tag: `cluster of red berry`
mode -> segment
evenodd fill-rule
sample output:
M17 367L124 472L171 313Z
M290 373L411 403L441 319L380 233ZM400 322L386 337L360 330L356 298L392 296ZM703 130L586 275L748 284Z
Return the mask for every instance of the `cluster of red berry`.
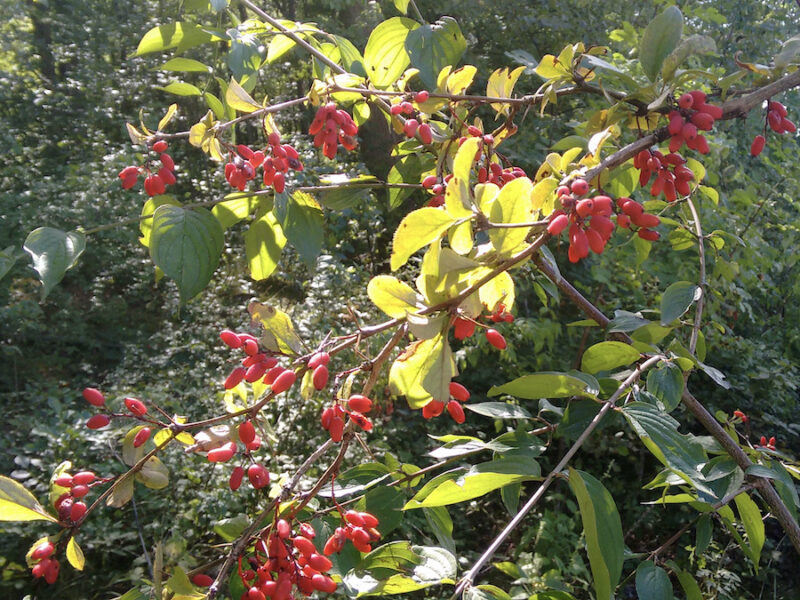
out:
M322 147L323 153L329 159L335 159L339 143L347 150L353 150L357 145L355 138L358 132L358 128L350 115L345 111L337 108L335 103L329 102L319 107L309 129L309 134L314 136L313 142L315 147Z
M335 402L330 406L326 407L321 414L321 424L323 428L329 432L332 441L337 443L341 441L345 424L343 416L348 415L363 431L371 431L374 425L365 414L371 412L373 404L372 400L365 396L358 394L354 394L349 397L346 410L339 402Z
M478 171L478 183L492 183L501 188L508 182L520 177L526 177L527 175L523 169L517 166L503 168L499 163L494 162L490 162L488 168L484 166L480 167Z
M99 480L94 472L88 470L79 472L74 475L64 473L58 476L54 482L55 486L70 490L61 494L55 503L55 507L61 520L77 523L83 518L87 511L87 506L82 500L89 492L91 487L103 483L104 480Z
M723 112L719 106L706 103L706 95L702 91L696 90L682 95L678 100L678 110L671 111L668 115L669 121L668 130L671 136L669 144L669 152L676 152L685 144L691 149L706 155L709 151L707 140L699 131L711 131L716 120L722 118Z
M146 174L144 182L144 189L148 196L153 196L165 193L167 185L173 185L177 181L174 172L175 165L171 156L165 152L169 145L163 140L159 140L152 145L151 150L159 155L160 167L154 174L153 160L147 160L144 166L128 166L119 173L123 189L131 189L137 182L140 174Z
M60 564L58 560L52 557L55 551L55 547L53 543L48 540L40 544L34 548L29 558L36 563L32 566L32 573L35 578L43 578L49 584L54 584L58 577L60 569Z
M372 543L379 540L381 536L377 529L379 521L375 516L368 512L361 512L350 510L344 513L344 526L336 529L334 533L327 541L324 547L324 554L329 555L340 552L344 548L346 541L350 540L359 552L367 553L372 551Z
M781 103L777 101L769 101L767 105L766 123L774 132L779 134L786 133L796 133L796 127L794 123L787 118L788 113L786 107ZM757 135L754 139L751 146L751 156L757 156L763 151L766 141L765 135Z
M638 228L637 235L641 238L647 241L657 241L660 237L659 233L652 229L660 224L660 220L658 216L645 212L644 207L639 203L627 197L619 197L616 203L618 208L622 211L617 217L617 225L622 228L629 229L632 224Z
M454 336L457 340L462 341L472 336L478 323L474 320L466 317L458 316L453 323ZM493 328L482 325L480 327L486 327L485 332L486 339L491 345L499 350L504 350L507 346L506 341L500 332ZM505 307L502 307L502 318L495 318L500 314L496 310L490 318L494 322L512 322L514 317L505 311Z
M654 173L656 177L650 189L651 196L657 197L663 192L667 202L673 202L677 199L677 195L686 196L691 193L690 182L694 180L694 173L685 165L687 161L679 154L675 152L671 152L665 155L657 150L645 149L638 153L633 162L634 167L640 170L639 185L644 188L649 182Z
M297 531L292 531L291 523L281 518L255 545L253 556L248 558L249 568L243 570L243 562L240 557L238 573L242 582L247 589L241 596L241 600L289 600L295 597L292 592L294 587L305 596L309 596L316 592L333 593L337 587L335 581L326 574L333 566L331 560L318 552L313 541L316 534L313 528L307 523L300 524Z
M446 405L443 401L435 399L432 400L422 408L422 415L425 419L429 419L437 417L442 414L446 406L449 414L456 423L461 424L465 422L465 413L462 404L467 402L470 397L470 392L462 384L451 381L449 387L450 398Z
M769 438L769 441L765 436L761 436L760 441L756 448L761 447L774 451L776 450L776 439L774 436Z
M242 362L242 366L235 368L226 379L224 383L225 389L231 389L237 386L243 380L252 383L262 378L264 384L270 385L273 394L280 394L289 389L296 382L296 372L279 365L276 357L261 351L256 337L246 333L238 333L228 330L223 330L220 334L221 340L232 349L242 349L246 355Z
M589 184L583 179L575 179L569 187L563 186L558 188L557 195L561 203L561 209L555 211L547 228L548 233L556 237L569 226L569 244L568 255L570 262L575 263L588 256L590 249L597 254L602 253L614 230L614 222L609 218L613 213L613 203L610 197L604 195L582 198L589 192Z
M432 130L429 124L420 122L417 118L410 118L405 121L403 128L404 134L409 138L413 138L418 135L423 144L429 145L433 142ZM391 116L408 115L412 115L416 113L414 105L409 101L406 100L392 105L390 109ZM414 94L412 99L418 104L423 103L429 99L429 92L423 90Z
M276 193L282 193L285 188L285 177L289 170L302 171L303 166L299 159L299 153L290 145L281 143L280 135L276 132L271 132L268 138L268 147L263 150L252 150L249 146L242 144L238 145L235 152L231 152L230 160L225 167L225 177L229 184L240 191L244 190L248 182L256 177L258 166L263 166L263 185L273 187Z

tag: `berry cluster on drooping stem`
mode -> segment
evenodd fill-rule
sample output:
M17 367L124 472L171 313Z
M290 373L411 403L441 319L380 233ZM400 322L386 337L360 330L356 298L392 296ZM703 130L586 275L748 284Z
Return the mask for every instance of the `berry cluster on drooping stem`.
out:
M60 563L53 555L55 551L55 546L51 541L47 540L36 546L31 553L30 559L35 563L32 568L32 574L36 579L43 578L49 584L54 584L58 577L60 569Z
M796 127L794 123L787 118L788 113L786 107L780 102L770 100L767 104L767 110L765 120L765 134L767 125L774 132L778 134L789 133L796 133ZM756 135L752 143L750 151L752 157L758 156L763 150L766 143L766 139L765 135Z
M324 547L324 554L329 555L340 552L344 547L348 539L359 552L368 553L372 551L372 543L380 539L381 535L377 529L379 521L374 515L368 512L361 512L353 510L349 510L343 513L343 526L337 527L334 533L327 541Z
M144 189L149 197L164 194L168 185L174 185L176 182L174 161L170 155L166 153L168 146L167 142L163 140L158 140L149 148L152 152L159 155L158 160L161 165L156 171L155 158L150 158L141 166L128 166L119 173L123 189L130 189L136 184L140 175L145 175Z
M695 177L693 171L686 166L686 159L676 152L671 152L665 155L658 150L644 149L634 157L633 166L640 171L639 184L644 188L655 174L655 179L649 191L654 198L662 194L669 203L677 200L679 194L683 197L691 195L691 187L690 183Z
M430 145L433 141L433 135L432 130L429 124L420 120L418 114L416 117L408 118L403 125L403 132L409 138L413 138L418 135L420 140L423 144ZM409 115L415 115L417 110L411 102L407 100L402 100L397 103L391 105L390 112L391 116ZM413 101L419 105L427 101L429 97L429 93L423 90L413 95Z
M669 122L668 129L671 136L669 143L669 152L677 152L685 144L691 149L706 155L709 151L707 140L699 131L710 131L713 127L715 121L722 118L723 112L719 106L707 103L705 93L699 90L694 90L680 96L677 102L679 109L671 111L668 115Z
M289 170L302 171L304 167L300 161L298 152L290 144L282 144L280 135L274 131L268 135L268 146L263 150L252 150L249 146L241 144L230 152L230 160L225 167L225 177L229 184L240 191L244 191L248 182L256 177L258 168L263 167L263 183L265 187L272 187L276 193L282 193L285 188L285 180Z
M355 149L358 143L355 138L359 129L348 112L338 108L334 102L329 102L319 107L309 129L309 134L314 136L313 143L315 147L322 147L323 155L332 160L336 155L339 143L348 151Z
M323 409L320 419L322 427L328 432L333 442L338 443L342 441L345 424L345 415L349 416L352 421L360 428L365 431L371 431L373 427L371 420L364 414L371 412L373 404L372 400L365 396L358 394L352 394L347 401L347 408L345 408L337 401Z
M220 334L221 340L232 349L242 349L246 356L241 362L242 366L235 368L228 376L224 383L225 389L233 389L243 381L252 383L262 379L263 383L270 386L273 394L277 395L288 390L296 382L296 373L292 370L278 364L278 360L273 354L262 351L256 337L246 333L236 333L230 330L223 330Z

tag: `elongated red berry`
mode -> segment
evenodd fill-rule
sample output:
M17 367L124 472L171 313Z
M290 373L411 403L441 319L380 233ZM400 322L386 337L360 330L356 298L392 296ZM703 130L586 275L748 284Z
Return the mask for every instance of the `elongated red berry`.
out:
M86 513L88 508L84 502L74 502L71 508L70 513L70 517L73 522L77 522L81 520Z
M82 393L83 397L92 405L98 407L104 406L105 402L104 395L98 390L94 388L85 388Z
M433 141L432 131L430 127L427 123L423 123L423 124L419 126L418 132L422 143L428 145L432 143Z
M329 373L328 369L326 365L321 364L315 368L312 375L312 382L316 390L322 390L326 387L329 377Z
M136 448L140 447L147 442L151 434L151 429L148 427L144 427L138 431L134 438L133 445Z
M332 441L337 443L341 442L343 436L344 424L344 420L338 416L334 416L331 420L330 425L328 429Z
M470 393L465 386L457 382L450 382L449 387L449 391L451 396L460 402L467 402L470 397Z
M60 564L58 560L54 559L48 559L50 562L44 572L44 578L47 583L51 585L57 580L60 568Z
M476 327L475 322L471 320L459 317L454 320L454 337L459 340L463 340L473 335Z
M309 368L314 369L319 366L328 364L330 360L330 355L326 352L316 352L309 360L308 364Z
M547 231L553 236L557 236L567 227L569 223L569 219L566 214L562 213L553 218L547 227Z
M209 462L226 462L232 458L236 451L236 445L232 442L228 442L222 446L208 451L207 458Z
M196 586L201 587L209 587L213 584L214 580L211 576L203 573L197 573L190 578L191 582Z
M158 153L162 153L167 150L168 146L167 142L163 140L158 140L160 141L155 142L152 147L153 151L157 152Z
M154 196L163 194L166 190L165 183L159 175L151 175L145 178L144 185L144 189L148 196Z
M142 416L147 413L147 408L144 403L137 399L131 397L127 397L124 401L125 405L131 413L137 416Z
M91 417L87 422L87 427L94 430L103 428L109 425L111 419L106 415L102 414L98 414Z
M232 371L226 379L224 383L224 389L231 389L237 386L244 378L248 370L243 367L237 367Z
M464 423L465 419L465 415L464 410L461 404L456 400L450 400L447 405L448 412L453 419L455 421L459 424Z
M267 486L270 481L269 471L261 465L257 464L252 464L248 469L248 478L252 486L256 489L261 489Z
M330 594L336 591L337 587L337 583L331 578L320 573L317 573L312 576L311 581L313 588L318 591Z
M442 414L445 406L443 402L434 399L432 400L422 408L422 415L424 419L429 419L437 417Z
M229 348L236 349L242 346L243 342L242 338L237 334L230 330L226 329L220 332L220 338Z
M240 424L238 428L238 435L243 444L248 445L255 439L256 435L256 431L254 426L252 422L248 420Z
M294 371L290 370L285 370L279 375L277 377L271 385L271 389L274 394L279 394L289 389L296 381L296 375Z
M31 554L31 558L34 560L39 560L47 558L51 556L56 548L51 542L47 541L38 545Z
M410 138L414 137L416 134L419 126L419 122L415 119L408 119L405 124L403 129L406 136Z
M230 476L229 481L229 486L232 491L238 490L241 485L245 472L242 466L236 466L233 470Z
M308 563L311 567L320 572L326 572L330 570L333 566L331 561L326 557L322 555L314 553L308 559Z
M367 413L371 411L372 405L372 400L365 396L357 394L353 394L348 400L348 405L349 409L361 413Z
M504 350L507 346L506 340L504 338L498 331L492 328L490 328L485 331L486 338L491 345L500 350Z

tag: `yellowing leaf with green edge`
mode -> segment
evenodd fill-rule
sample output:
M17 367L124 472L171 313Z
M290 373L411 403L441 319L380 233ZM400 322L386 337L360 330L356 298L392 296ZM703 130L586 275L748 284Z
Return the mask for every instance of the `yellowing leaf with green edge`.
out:
M141 482L147 487L153 489L162 489L168 485L169 481L169 474L167 468L157 456L151 456L144 464L142 468L136 475L136 480Z
M159 121L158 126L158 131L162 131L166 126L174 117L177 113L178 108L177 104L171 104L163 118Z
M141 236L139 240L145 247L149 248L153 221L152 216L157 208L162 205L167 204L174 206L181 206L181 203L172 195L159 195L148 198L143 207L139 224Z
M144 54L176 48L180 51L188 49L201 44L222 39L207 32L198 25L186 22L177 22L153 27L141 38L134 56L140 56Z
M491 212L491 207L494 202L495 201L500 189L496 184L490 183L476 185L474 191L476 204L481 213L488 216Z
M471 219L468 219L451 227L448 233L449 244L452 249L459 254L464 255L468 254L473 248L474 243Z
M465 66L451 73L447 78L446 89L448 93L456 95L463 94L472 83L475 75L477 72L477 68L471 65L465 65Z
M259 281L263 280L273 273L278 264L284 247L287 241L282 229L272 211L268 211L254 220L244 234L246 255L248 262L252 279Z
M461 145L456 153L453 163L453 176L459 178L465 182L469 181L471 171L476 159L476 155L480 148L481 138L477 137L469 137Z
M489 79L487 86L486 95L492 97L501 97L505 98L511 96L513 89L519 78L525 70L526 66L521 66L511 71L507 68L498 69L493 72ZM495 111L501 114L508 114L511 106L509 103L492 103L491 106Z
M213 111L209 110L204 117L190 128L189 139L190 144L196 147L202 147L203 142L209 129L213 127L216 123Z
M238 111L246 113L251 113L263 107L254 100L244 88L232 76L225 94L225 100L228 105Z
M259 323L264 327L265 331L260 340L266 349L274 352L278 352L290 355L295 355L303 353L304 347L302 342L295 332L293 324L290 318L287 314L273 306L256 302L251 302L248 307L248 311L251 315L253 321Z
M0 476L0 521L21 521L44 520L56 522L57 520L45 511L32 494L23 486L9 477Z
M417 294L409 285L392 276L386 275L379 275L370 280L367 290L369 297L376 306L391 318L405 318L407 313L416 311Z
M405 396L412 410L422 408L434 397L444 399L449 398L449 381L454 376L455 368L450 349L442 334L433 338L414 342L397 358L390 369L389 384L393 394ZM447 386L442 385L446 378Z
M515 300L515 288L513 279L508 273L504 271L479 288L478 292L481 303L486 307L487 311L492 312L496 309L499 303L504 303L506 311L510 311L514 304ZM471 279L475 281L486 275L486 273L481 273Z
M74 537L71 537L67 545L66 552L67 559L71 566L77 570L82 571L85 565L85 558L82 550L76 541Z
M396 270L405 264L410 256L420 249L430 244L440 237L456 220L448 212L436 208L426 207L413 211L404 217L394 234L390 269Z
M532 183L527 177L520 177L506 184L500 191L491 209L490 218L493 223L502 224L527 223L533 220L533 208L531 203ZM497 252L502 255L510 255L524 242L529 230L527 226L513 228L495 228L489 230L489 237Z
M546 177L534 185L531 194L531 203L534 211L540 210L541 214L548 215L552 212L555 204L555 191L559 185L559 180L554 177Z
M566 67L559 62L558 58L553 55L548 54L548 55L543 56L535 70L536 74L543 78L548 80L550 79L571 78L568 65Z
M409 33L418 28L419 24L412 20L404 17L393 17L379 24L370 34L364 52L364 67L373 85L380 89L385 89L392 85L401 75L410 63L410 57L406 49L405 43Z

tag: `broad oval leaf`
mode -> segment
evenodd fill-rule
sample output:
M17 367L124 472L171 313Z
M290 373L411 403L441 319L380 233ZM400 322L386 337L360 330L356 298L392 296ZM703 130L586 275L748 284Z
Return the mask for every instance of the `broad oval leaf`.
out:
M349 592L355 597L368 596L382 596L406 593L439 584L453 584L457 571L456 558L447 549L435 547L409 546L409 542L393 542L386 551L382 547L365 556L361 564L346 574L343 581ZM379 569L374 575L369 569Z
M668 575L664 569L655 565L653 562L648 560L640 563L636 570L635 585L637 594L639 598L645 598L648 600L672 600L673 596L673 588Z
M532 418L531 414L524 408L503 402L487 402L476 404L465 404L464 408L486 417L502 419L528 419Z
M437 79L441 70L448 65L453 66L458 62L466 49L466 41L456 21L451 17L445 16L433 23L420 26L409 32L405 40L405 47L409 57L411 65L419 70L419 75L426 87L430 89L435 89L437 85Z
M684 591L687 600L703 600L702 591L692 575L685 571L679 570L675 573Z
M684 382L683 375L679 367L673 363L666 363L659 367L649 371L647 378L647 390L658 398L663 404L666 412L670 412L676 408L680 402L684 387Z
M515 179L503 186L491 207L490 217L492 222L500 224L519 224L531 222L534 214L531 198L533 187L531 180L525 177ZM493 246L501 256L511 255L525 240L530 230L526 227L517 227L513 228L494 228L489 230L489 236Z
M44 520L56 522L57 520L45 511L32 494L23 486L9 477L0 476L0 521L21 521Z
M286 240L281 227L270 210L254 220L244 235L246 255L248 262L252 279L260 281L269 277L278 265Z
M754 500L745 491L734 498L739 516L747 534L747 538L749 550L749 554L757 572L761 551L765 541L765 527L760 510Z
M447 479L419 500L420 493L404 506L404 510L427 507L445 506L466 501L482 496L509 484L538 479L541 474L540 466L535 460L522 456L509 457L483 463L474 466L460 477L456 479Z
M379 309L392 318L405 318L406 313L416 311L416 292L407 284L392 276L386 275L379 275L370 280L367 288L368 296Z
M581 365L581 370L590 373L596 373L600 371L607 371L631 364L640 358L640 352L631 346L622 342L608 341L596 344L588 348L583 355Z
M403 266L414 252L432 243L457 220L440 208L425 207L414 211L405 216L394 233L391 260L391 270L396 270Z
M486 395L492 397L502 394L506 394L525 399L560 398L575 396L592 396L593 394L587 392L587 383L579 378L563 373L557 373L543 372L520 377L500 386L493 386Z
M197 87L189 83L178 81L174 81L165 86L155 88L178 96L198 96L202 95L202 91Z
M200 26L190 23L182 22L156 26L147 32L140 41L134 56L138 56L148 53L161 51L177 47L181 51L208 42L221 39L203 30Z
M664 61L677 47L681 37L683 24L683 16L678 6L670 6L652 20L644 31L639 48L639 60L646 75L651 81L655 81Z
M50 227L40 227L31 232L27 237L22 248L32 257L33 267L36 271L43 286L42 291L42 300L61 281L67 270L73 267L85 248L86 242L85 235L79 231L66 232Z
M287 314L273 306L253 301L248 306L248 310L254 322L258 322L264 327L265 331L260 340L266 349L275 352L290 355L300 355L304 350L303 342L296 333L291 319Z
M66 554L67 559L71 566L77 570L82 571L85 565L85 558L82 550L73 536L70 539L67 545Z
M393 17L381 23L372 31L367 42L364 54L364 59L367 75L376 87L384 89L393 84L402 74L410 63L410 58L405 46L406 39L410 32L418 28L419 24L412 20L404 17Z
M169 60L161 66L156 68L157 70L166 71L189 72L203 72L208 73L212 71L212 68L196 60L182 57L177 57ZM159 129L163 129L160 126Z
M169 474L167 468L157 456L151 456L145 463L140 471L136 475L136 479L142 483L147 487L153 489L162 489L168 485L169 481Z
M167 204L157 207L153 217L153 223L150 239L150 254L153 261L164 273L178 284L182 301L194 297L204 289L209 282L219 262L223 247L223 231L221 225L207 209L199 208L189 210Z
M589 474L569 467L569 485L578 500L597 600L613 600L615 588L621 575L624 557L624 545L621 522L614 500L602 483Z
M411 408L416 409L423 408L432 398L445 399L449 397L449 382L457 373L456 367L448 341L441 334L432 338L414 342L395 361L390 368L389 384L393 394L405 396Z
M661 326L667 326L674 320L682 316L698 298L698 294L701 293L700 288L696 285L686 281L679 281L670 285L663 293L661 303Z

